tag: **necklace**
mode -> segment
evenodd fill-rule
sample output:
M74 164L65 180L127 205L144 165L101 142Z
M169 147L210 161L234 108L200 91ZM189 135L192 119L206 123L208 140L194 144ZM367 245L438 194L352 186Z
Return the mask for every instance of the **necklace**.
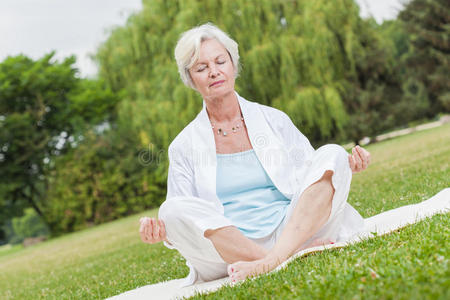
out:
M232 127L231 131L234 133L238 132L237 131L245 126L244 121L243 123L244 119L242 115L241 113L241 115L238 121L239 121L236 125ZM222 134L223 136L227 136L228 134L228 133L225 129L219 128L218 127L217 132L218 135ZM216 126L214 122L211 122L213 130ZM241 125L242 123L242 127Z

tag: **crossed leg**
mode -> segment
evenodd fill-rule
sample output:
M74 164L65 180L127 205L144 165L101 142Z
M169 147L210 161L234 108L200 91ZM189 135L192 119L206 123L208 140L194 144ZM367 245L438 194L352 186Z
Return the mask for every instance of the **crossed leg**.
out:
M334 190L331 180L333 173L332 171L326 171L320 180L311 185L302 193L296 206L289 220L280 237L275 244L273 248L264 255L264 252L255 252L257 259L246 261L239 261L231 264L228 268L228 273L232 281L242 280L250 276L254 276L271 271L295 253L305 247L301 247L326 223L331 211L331 206ZM229 249L221 248L217 237L208 236L212 241L221 256L228 262L232 262L233 258L239 255L239 252L235 251L235 256L230 255ZM316 240L310 246L314 246L323 242ZM241 257L243 252L241 248L240 253Z
M160 207L159 216L166 224L167 237L173 248L177 249L186 259L190 263L192 284L195 280L207 281L219 278L227 274L227 265L232 264L228 270L229 275L234 279L243 279L249 276L264 273L273 269L296 252L303 249L329 243L328 237L340 239L342 218L351 180L351 171L348 164L348 155L344 149L337 145L325 145L317 150L309 167L305 171L303 181L305 188L301 187L298 191L302 191L301 196L296 196L286 217L286 224L272 249L261 247L271 247L272 242L260 243L247 238L221 213L213 201L196 197L176 197L166 200Z
M264 258L268 253L268 251L253 241L244 236L241 231L234 226L228 226L212 230L206 230L204 234L206 238L210 239L217 251L224 261L230 264L239 261L251 261Z

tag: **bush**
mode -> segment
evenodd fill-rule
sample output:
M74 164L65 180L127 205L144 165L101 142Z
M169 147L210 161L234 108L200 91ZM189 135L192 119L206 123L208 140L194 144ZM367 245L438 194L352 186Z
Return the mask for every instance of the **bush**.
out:
M17 217L12 219L11 224L12 224L9 239L9 244L16 244L21 243L24 239L29 237L48 236L49 232L48 228L36 212L32 208L28 208L24 210L24 215L21 217Z

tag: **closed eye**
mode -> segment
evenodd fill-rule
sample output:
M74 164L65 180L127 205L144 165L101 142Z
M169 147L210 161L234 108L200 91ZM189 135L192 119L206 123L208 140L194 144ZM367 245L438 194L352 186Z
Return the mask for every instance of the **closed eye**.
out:
M203 67L198 69L197 68L197 72L201 72L206 69L206 66ZM225 61L221 61L217 62L219 64L223 64L227 62Z
M199 72L203 71L206 67L202 68L201 68L196 71Z

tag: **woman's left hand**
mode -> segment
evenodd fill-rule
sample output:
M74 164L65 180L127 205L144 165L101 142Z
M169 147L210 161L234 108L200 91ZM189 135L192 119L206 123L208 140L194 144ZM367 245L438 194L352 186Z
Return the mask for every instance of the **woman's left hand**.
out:
M352 148L352 154L348 156L350 167L353 173L361 172L367 168L370 162L371 156L369 152L361 147L357 145L357 146Z

